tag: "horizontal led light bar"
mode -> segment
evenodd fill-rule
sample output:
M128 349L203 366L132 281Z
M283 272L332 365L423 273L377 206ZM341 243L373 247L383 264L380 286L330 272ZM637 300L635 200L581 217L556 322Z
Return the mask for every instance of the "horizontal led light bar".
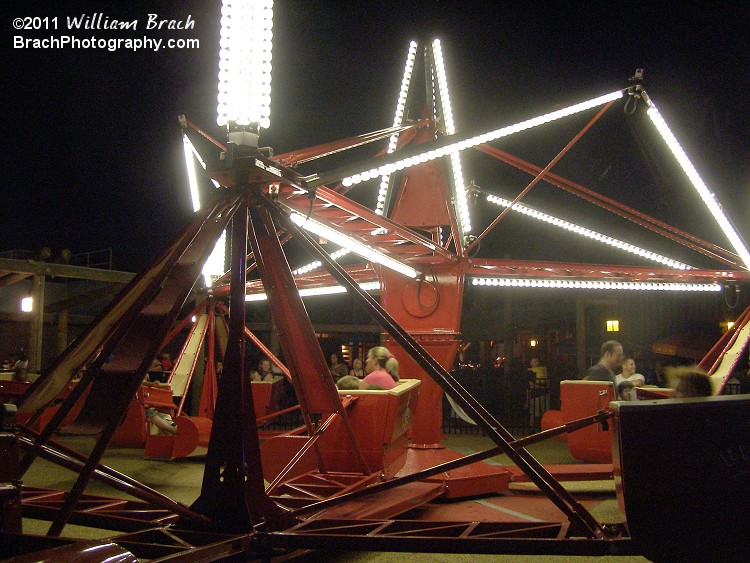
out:
M707 187L656 107L645 94L644 97L649 106L647 114L692 184L697 191L736 252L740 257L746 268L750 268L750 253L724 213L712 192Z
M304 229L351 251L365 259L382 265L400 273L410 278L417 278L418 272L409 266L382 253L346 235L312 219L307 219L298 213L294 212L290 217L293 222Z
M675 269L681 270L694 269L691 266L630 244L558 218L517 203L512 206L512 210L575 233L622 250L634 254ZM507 208L511 205L512 201L493 195L487 195L487 201Z
M314 261L291 272L294 275L298 275L307 273L316 269L322 266L322 262L318 261ZM352 252L348 249L343 248L330 254L330 258L336 261L340 258Z
M721 292L721 285L714 283L701 284L697 283L625 282L595 281L567 280L532 279L498 278L491 278L473 277L471 284L476 286L517 287L546 288L579 289L614 290L659 291L700 292Z
M346 293L346 287L339 285L334 286L329 286L310 288L299 290L299 296L304 297L339 294ZM359 284L360 289L364 291L375 291L379 290L380 286L379 282L367 282ZM263 293L258 294L246 295L245 300L247 302L255 302L267 300L267 295Z
M344 186L351 186L371 179L375 177L385 175L445 156L455 151L459 151L501 138L600 106L624 96L621 90L531 119L498 129L491 132L461 140L428 151L368 170L364 172L347 177L342 180Z

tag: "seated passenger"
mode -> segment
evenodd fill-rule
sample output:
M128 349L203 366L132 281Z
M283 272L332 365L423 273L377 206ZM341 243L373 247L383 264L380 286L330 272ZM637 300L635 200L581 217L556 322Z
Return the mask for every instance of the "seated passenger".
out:
M268 358L264 358L259 362L258 369L259 381L272 381L274 377L271 367L271 363Z
M350 376L355 376L360 379L363 379L365 376L364 370L362 366L362 360L359 358L355 358L353 361L352 368L349 373Z
M159 360L161 364L164 371L171 371L173 367L173 364L170 353L162 353Z
M617 387L617 393L619 400L627 401L631 399L631 392L635 387L634 383L626 380L619 383Z
M374 384L369 384L364 381L354 376L346 376L339 379L336 385L339 390L385 390L381 386Z
M158 358L154 358L149 368L148 373L148 377L149 381L154 382L164 382L164 372L163 367L161 363Z
M621 374L616 375L616 381L618 385L624 381L628 381L637 387L645 385L645 376L636 372L636 365L634 359L629 357L624 357L621 364L622 367Z
M17 361L13 364L12 369L14 373L13 377L14 381L20 381L24 382L29 381L28 374L28 369L29 363L28 356L24 349L20 349L17 355Z
M707 374L696 366L684 366L675 368L669 371L668 376L672 386L675 390L674 397L677 398L700 397L706 397L712 395L710 380Z
M146 419L155 427L159 429L158 434L177 434L177 426L172 419L170 415L158 411L153 407L145 407L145 413ZM149 374L147 374L142 383L144 386L153 387L160 387L161 383L158 380L154 381L149 381Z
M358 390L362 387L360 387L361 380L354 376L346 376L341 378L337 381L336 385L339 390Z
M339 379L348 375L349 373L349 369L347 365L339 362L338 355L333 353L330 358L331 363L330 366L330 371L334 381L338 381Z
M145 412L147 421L150 421L152 425L159 429L159 434L169 434L173 435L177 433L177 425L171 420L171 416L161 413L152 407L148 407Z
M398 369L398 361L392 356L387 348L380 346L370 349L368 352L365 367L367 374L363 381L370 385L377 385L386 390L391 389L397 386L399 380Z

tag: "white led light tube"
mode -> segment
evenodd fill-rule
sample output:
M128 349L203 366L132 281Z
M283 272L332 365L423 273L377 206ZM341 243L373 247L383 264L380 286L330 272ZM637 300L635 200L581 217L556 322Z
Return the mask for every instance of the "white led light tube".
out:
M216 278L224 274L225 268L226 229L221 235L203 267L202 272L205 281L206 287L211 287ZM193 156L205 167L205 165L187 136L183 133L183 147L187 170L191 198L194 211L197 212L200 208L200 200Z
M614 290L659 291L704 292L721 292L721 285L714 283L708 283L704 284L696 283L650 282L628 282L565 280L497 278L473 277L471 283L475 286L546 288L579 289Z
M197 179L193 158L193 147L187 135L183 134L183 144L184 154L188 178L189 187L193 209L196 213L200 208L200 202Z
M304 229L328 240L344 248L348 249L369 261L378 263L384 266L400 273L410 278L417 278L418 272L409 266L382 253L346 235L312 219L306 219L301 214L294 212L290 217L293 222Z
M429 150L424 153L412 156L347 177L342 180L343 185L348 187L377 176L387 175L391 173L442 157L455 151L459 151L504 137L606 104L623 96L623 91L618 91L568 107L483 134Z
M602 234L592 230L538 211L519 203L512 206L512 210L517 212L583 236L661 264L680 270L694 269L693 267L653 252ZM505 207L511 206L512 201L493 195L487 195L487 201Z
M336 286L329 286L310 288L299 290L299 295L302 297L306 297L324 295L330 295L346 293L346 287L338 285ZM376 291L380 287L379 282L367 282L358 284L360 289L364 291ZM257 302L267 300L267 295L263 293L246 295L245 300L247 302Z
M322 266L322 263L319 261L314 261L291 272L294 275L299 275L307 273L316 269ZM341 249L330 254L330 258L336 261L340 258L352 252L348 249Z
M740 257L746 268L750 268L750 253L724 213L712 192L707 187L663 118L651 100L647 98L648 107L647 114L692 184L704 202L736 252Z
M418 45L415 41L411 41L409 47L396 109L393 125L395 127L402 125L404 118L405 105L413 70L414 62ZM376 205L375 213L382 215L384 212L384 207L390 178L390 174L382 176ZM397 133L390 137L387 151L388 155L396 150L399 136Z
M217 124L224 125L233 122L239 125L258 123L260 127L267 128L270 124L272 26L273 0L224 0L221 9L221 23L217 107Z
M471 232L471 225L468 204L459 152L455 150L450 153L450 160L454 178L455 196L454 202L462 236ZM432 44L440 99L441 110L447 135L454 135L456 130L453 118L442 51L440 42L437 38Z

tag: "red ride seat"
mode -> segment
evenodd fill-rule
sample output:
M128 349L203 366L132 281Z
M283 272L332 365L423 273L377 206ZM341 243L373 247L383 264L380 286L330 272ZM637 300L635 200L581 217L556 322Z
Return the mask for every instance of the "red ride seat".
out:
M614 385L610 382L573 380L565 380L560 383L561 417L563 423L594 415L601 410L607 409L611 401L616 400ZM568 434L568 444L571 455L578 460L591 463L612 463L611 431L603 428L601 424L594 424Z

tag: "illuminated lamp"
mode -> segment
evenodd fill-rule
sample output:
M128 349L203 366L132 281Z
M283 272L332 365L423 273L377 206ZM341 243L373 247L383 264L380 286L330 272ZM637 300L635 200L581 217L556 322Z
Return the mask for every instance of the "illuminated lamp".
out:
M33 308L33 298L31 297L25 297L21 299L21 311L26 313L31 312L32 312Z
M619 332L619 320L607 320L606 323L606 328L607 332Z
M241 145L257 147L259 130L270 126L272 35L273 0L257 0L250 2L239 0L224 0L222 4L219 60L217 121L218 125L227 125L229 129L228 141Z

